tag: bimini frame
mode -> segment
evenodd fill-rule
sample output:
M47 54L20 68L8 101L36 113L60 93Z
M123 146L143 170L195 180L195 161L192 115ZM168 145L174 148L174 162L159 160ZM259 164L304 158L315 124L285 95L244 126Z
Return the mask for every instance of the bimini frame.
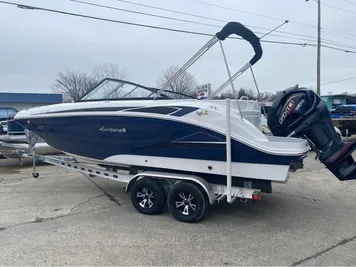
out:
M279 28L289 22L287 20L259 38L254 33L239 22L230 22L225 25L222 30L217 33L192 57L174 74L168 80L156 94L154 98L155 99L164 91L176 80L193 64L203 55L218 42L219 42L228 75L228 80L215 90L213 92L207 99L210 100L217 96L220 93L230 84L232 88L237 105L241 118L243 118L240 106L238 100L237 92L235 89L233 81L243 74L246 70L250 69L254 82L257 92L259 101L261 101L260 93L256 79L253 71L252 66L260 60L262 56L263 52L261 45L260 39L261 39ZM232 34L236 34L251 44L254 50L255 54L251 59L251 60L238 70L235 74L231 75L230 68L229 68L222 42Z

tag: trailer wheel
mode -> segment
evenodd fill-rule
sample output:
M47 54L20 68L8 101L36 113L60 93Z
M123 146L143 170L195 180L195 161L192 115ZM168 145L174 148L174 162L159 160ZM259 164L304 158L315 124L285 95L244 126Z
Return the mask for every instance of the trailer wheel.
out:
M131 201L134 207L141 213L148 215L153 215L162 213L163 208L166 203L166 194L162 185L158 180L150 178L142 178L137 181L132 185L131 192Z
M187 182L179 182L171 189L169 193L167 202L169 210L175 219L184 222L188 222L192 223L200 221L203 217L209 205L209 202L206 193L197 185L193 183Z

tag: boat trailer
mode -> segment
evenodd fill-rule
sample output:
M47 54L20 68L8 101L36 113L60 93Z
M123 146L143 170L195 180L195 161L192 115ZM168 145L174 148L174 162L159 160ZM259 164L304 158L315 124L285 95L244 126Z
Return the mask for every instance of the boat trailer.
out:
M132 205L141 213L149 215L162 213L166 204L173 217L179 221L186 222L197 222L201 220L208 209L208 207L226 200L230 204L234 203L237 199L245 203L249 201L255 202L261 199L261 190L251 188L250 182L245 182L243 187L232 186L231 163L231 147L230 124L230 116L227 116L226 147L226 153L227 157L226 166L227 170L226 185L209 183L201 177L195 175L156 171L145 171L134 174L130 174L128 170L123 170L117 166L101 166L91 163L79 160L69 156L47 156L36 154L35 145L38 139L37 135L27 130L25 131L29 145L29 152L19 151L19 159L28 158L32 158L33 169L32 174L33 178L38 178L39 174L36 168L36 162L42 162L79 172L90 178L101 177L107 179L116 181L124 184L123 188L127 193L130 192ZM226 108L227 114L230 114L230 100L226 99Z

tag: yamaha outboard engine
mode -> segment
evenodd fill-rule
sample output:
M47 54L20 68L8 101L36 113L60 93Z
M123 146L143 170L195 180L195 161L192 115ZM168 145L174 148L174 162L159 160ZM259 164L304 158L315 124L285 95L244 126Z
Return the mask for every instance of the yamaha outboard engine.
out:
M317 154L321 162L340 180L349 180L356 179L356 163L353 159L351 154L356 148L355 142L349 143L344 143L340 138L336 132L328 109L325 104L317 94L312 90L305 88L299 88L296 85L295 87L282 91L273 103L268 114L268 126L274 136L287 136L300 137L308 139L310 146Z

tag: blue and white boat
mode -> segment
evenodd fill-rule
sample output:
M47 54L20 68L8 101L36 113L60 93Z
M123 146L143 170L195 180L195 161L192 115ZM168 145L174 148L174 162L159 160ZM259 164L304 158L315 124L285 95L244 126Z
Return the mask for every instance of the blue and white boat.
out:
M324 116L324 107L321 100L314 92L296 87L282 92L272 106L268 116L268 126L273 134L265 135L254 121L261 111L259 106L256 113L240 100L233 101L231 107L229 101L213 100L215 96L231 83L233 89L233 80L252 67L262 56L262 50L259 38L241 24L233 22L228 24L188 61L160 90L124 80L105 79L75 103L64 103L21 111L14 117L17 122L39 136L52 147L72 156L112 168L128 168L132 174L147 170L158 170L199 175L211 183L226 185L226 177L230 172L227 168L227 145L231 140L231 165L232 185L260 189L266 192L271 190L271 181L285 182L290 172L303 167L302 161L312 147L317 152L323 162L340 180L356 178L352 161L339 167L338 163L343 163L353 147L342 144L331 125L330 113ZM234 32L251 43L255 51L255 56L232 76L228 70L229 80L211 94L208 99L202 100L168 91L169 85L203 54L219 41L225 58L221 41Z
M226 176L226 155L225 146L226 120L225 116L226 109L224 100L205 101L186 96L178 99L167 98L163 92L160 97L153 99L153 94L159 90L121 80L105 79L79 101L75 103L66 103L36 108L19 112L15 118L51 146L73 156L111 166L128 166L132 168L162 169L216 176ZM291 164L305 156L309 149L308 142L302 139L267 136L247 119L242 119L238 110L232 107L231 114L232 157L232 171L234 177L268 180L286 181ZM253 111L248 109L241 112L250 115Z

